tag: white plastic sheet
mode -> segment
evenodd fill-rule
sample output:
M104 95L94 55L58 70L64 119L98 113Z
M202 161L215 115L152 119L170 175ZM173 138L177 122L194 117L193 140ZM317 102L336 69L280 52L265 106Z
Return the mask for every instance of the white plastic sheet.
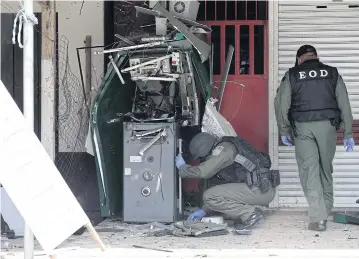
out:
M210 134L214 135L219 138L225 136L237 136L237 134L230 123L217 111L214 105L217 100L212 98L211 98L207 101L204 114L202 122L202 132L206 132Z

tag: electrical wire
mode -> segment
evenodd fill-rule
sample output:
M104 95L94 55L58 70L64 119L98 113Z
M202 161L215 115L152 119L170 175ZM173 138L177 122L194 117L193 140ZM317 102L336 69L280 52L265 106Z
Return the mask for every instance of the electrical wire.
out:
M223 82L228 83L232 83L237 84L236 87L237 87L241 86L242 88L240 100L237 108L232 117L227 121L231 122L235 117L239 111L241 106L244 93L244 84L242 83L240 83L236 81L227 81L219 80L217 81L213 81L213 83ZM219 88L220 87L214 87L218 92Z

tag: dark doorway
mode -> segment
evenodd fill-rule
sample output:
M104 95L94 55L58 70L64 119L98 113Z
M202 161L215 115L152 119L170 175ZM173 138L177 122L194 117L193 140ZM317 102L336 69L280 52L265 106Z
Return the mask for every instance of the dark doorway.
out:
M1 13L1 57L1 79L21 111L23 112L23 50L18 45L12 43L12 32L14 19L16 14L8 13ZM41 87L41 35L38 31L34 30L34 106L34 131L40 140L41 135ZM41 30L41 14L37 13L35 15L37 18L40 26L36 27Z

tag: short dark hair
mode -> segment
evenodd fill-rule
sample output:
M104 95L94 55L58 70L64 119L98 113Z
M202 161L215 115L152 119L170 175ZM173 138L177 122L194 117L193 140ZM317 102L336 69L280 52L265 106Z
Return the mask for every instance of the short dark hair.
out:
M304 45L302 46L298 49L296 57L298 58L305 54L309 53L313 53L316 57L317 56L317 52L315 48L313 46L309 45Z

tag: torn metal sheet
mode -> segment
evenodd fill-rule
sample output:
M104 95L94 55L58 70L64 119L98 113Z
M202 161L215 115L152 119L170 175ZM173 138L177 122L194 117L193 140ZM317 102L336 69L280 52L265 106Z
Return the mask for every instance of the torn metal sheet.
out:
M229 48L227 54L224 71L222 76L219 90L218 95L217 109L219 112L221 107L223 96L223 95L227 81L228 76L232 60L234 51L234 47L231 45L229 45Z
M194 26L190 28L190 31L193 33L203 34L207 34L207 32L202 28L194 27Z
M175 228L173 231L173 235L176 236L191 236L195 237L206 236L214 236L219 235L228 234L227 228L227 224L218 224L210 222L188 221L184 220L184 221L177 222L174 224Z
M199 52L201 59L202 63L206 61L208 59L211 47L205 42L201 40L197 37L191 32L190 31L188 27L176 18L162 6L160 4L156 4L153 10L158 11L163 14L176 29L180 32L191 42L194 47Z
M203 29L207 32L211 32L212 31L208 26L204 25L192 20L176 16L171 14L174 17L178 19L184 23L190 26L193 26L198 27ZM136 12L137 17L139 12L140 13L141 13L154 16L158 16L163 17L163 16L160 11L159 13L158 11L145 8L139 6L135 6Z

